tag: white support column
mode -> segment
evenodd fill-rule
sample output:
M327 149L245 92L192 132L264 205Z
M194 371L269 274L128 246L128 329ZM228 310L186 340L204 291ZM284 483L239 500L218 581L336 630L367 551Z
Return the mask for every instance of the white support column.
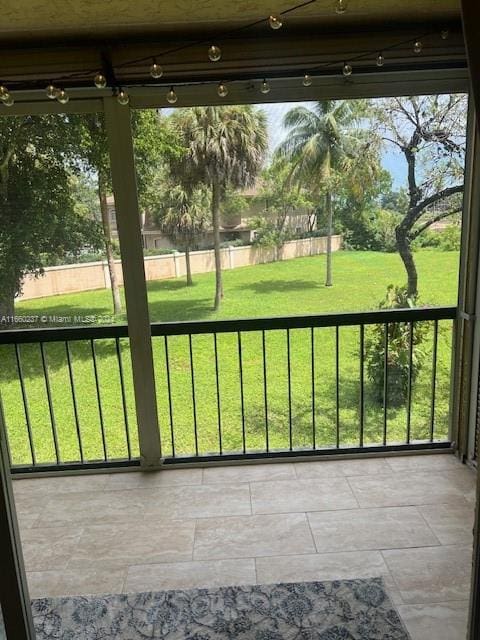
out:
M0 539L2 543L0 547L0 565L1 569L0 590L0 600L6 636L15 640L35 640L35 634L22 554L20 535L15 510L13 493L10 475L10 464L6 431L0 398ZM0 636L4 637L1 631Z
M132 135L129 108L118 103L114 96L104 99L105 120L109 147L111 171L123 272L135 396L141 463L144 468L155 468L161 464L161 448L157 409L151 334L146 285L141 232L141 224L138 204Z

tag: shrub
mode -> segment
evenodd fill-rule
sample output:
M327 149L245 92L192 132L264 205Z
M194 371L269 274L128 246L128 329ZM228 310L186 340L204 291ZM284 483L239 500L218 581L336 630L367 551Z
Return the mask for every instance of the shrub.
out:
M407 400L410 371L410 324L406 322L392 322L388 324L387 375L387 402L389 407L401 407ZM373 325L366 340L366 353L367 375L372 384L375 397L378 402L383 402L384 391L385 325ZM414 326L413 335L412 364L411 378L413 383L418 376L425 358L425 352L421 346L425 339L428 328L423 324L418 323ZM386 298L378 305L383 309L397 309L413 307L415 302L407 296L406 288L390 285L387 289Z

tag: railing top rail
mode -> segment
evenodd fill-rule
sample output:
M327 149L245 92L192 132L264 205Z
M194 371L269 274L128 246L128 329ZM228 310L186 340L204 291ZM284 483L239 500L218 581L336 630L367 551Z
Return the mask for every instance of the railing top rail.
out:
M152 336L224 333L243 331L275 330L320 327L354 326L398 322L408 322L436 320L454 320L457 315L457 307L426 307L422 308L391 310L387 309L371 311L330 313L318 315L211 320L151 323ZM0 344L16 344L71 341L79 340L123 338L128 337L128 326L124 324L113 325L7 330L0 331Z

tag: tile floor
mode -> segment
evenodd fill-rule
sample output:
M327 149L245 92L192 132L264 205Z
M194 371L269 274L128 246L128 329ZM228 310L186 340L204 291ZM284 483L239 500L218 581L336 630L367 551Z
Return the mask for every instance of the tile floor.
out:
M166 470L155 474L138 472L14 480L14 488L31 596L129 592L221 585L382 576L414 640L464 640L466 631L475 487L475 473L459 463L453 455L437 454L351 460L291 462L197 469Z

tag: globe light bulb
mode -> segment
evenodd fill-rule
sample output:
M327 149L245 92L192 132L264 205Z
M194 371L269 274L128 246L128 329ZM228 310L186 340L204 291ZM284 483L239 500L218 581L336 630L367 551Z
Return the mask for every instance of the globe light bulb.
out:
M343 66L342 72L345 77L349 77L352 73L353 70L350 64L346 63Z
M442 40L445 40L449 38L449 30L442 30L440 35Z
M178 98L178 97L173 87L173 85L168 92L166 96L167 102L171 104L175 104L177 102Z
M383 66L385 61L384 57L382 53L379 53L377 56L376 60L376 64L378 67L382 67Z
M69 101L69 97L67 93L64 89L60 89L57 93L56 97L59 103L64 105L68 103Z
M346 12L347 8L347 0L337 0L336 6L335 10L337 14L343 14Z
M414 53L418 54L422 52L423 46L421 41L417 40L414 44L414 45L413 49Z
M46 88L46 94L49 99L56 99L59 91L51 82Z
M312 78L309 74L305 74L302 81L303 86L308 87L312 85Z
M283 24L282 20L278 17L274 15L270 15L268 20L269 24L269 25L273 30L277 30L281 28Z
M229 91L228 92L228 87L222 82L220 82L217 88L217 92L220 97L222 97L222 98L227 96Z
M125 90L121 89L120 90L117 95L117 100L120 105L125 106L129 104L130 99L128 94Z
M221 58L222 53L220 48L216 45L211 45L208 50L208 56L211 61L216 62L220 60Z
M100 72L95 75L94 80L94 84L98 89L102 89L106 87L107 83L106 77L101 73Z
M12 95L8 93L7 93L5 97L2 98L3 102L3 103L6 107L10 107L14 105L14 99Z
M163 75L163 68L158 64L154 61L151 66L150 69L150 74L152 78L157 79L162 77Z
M270 91L270 86L266 79L264 79L261 85L260 90L262 94L268 94Z

